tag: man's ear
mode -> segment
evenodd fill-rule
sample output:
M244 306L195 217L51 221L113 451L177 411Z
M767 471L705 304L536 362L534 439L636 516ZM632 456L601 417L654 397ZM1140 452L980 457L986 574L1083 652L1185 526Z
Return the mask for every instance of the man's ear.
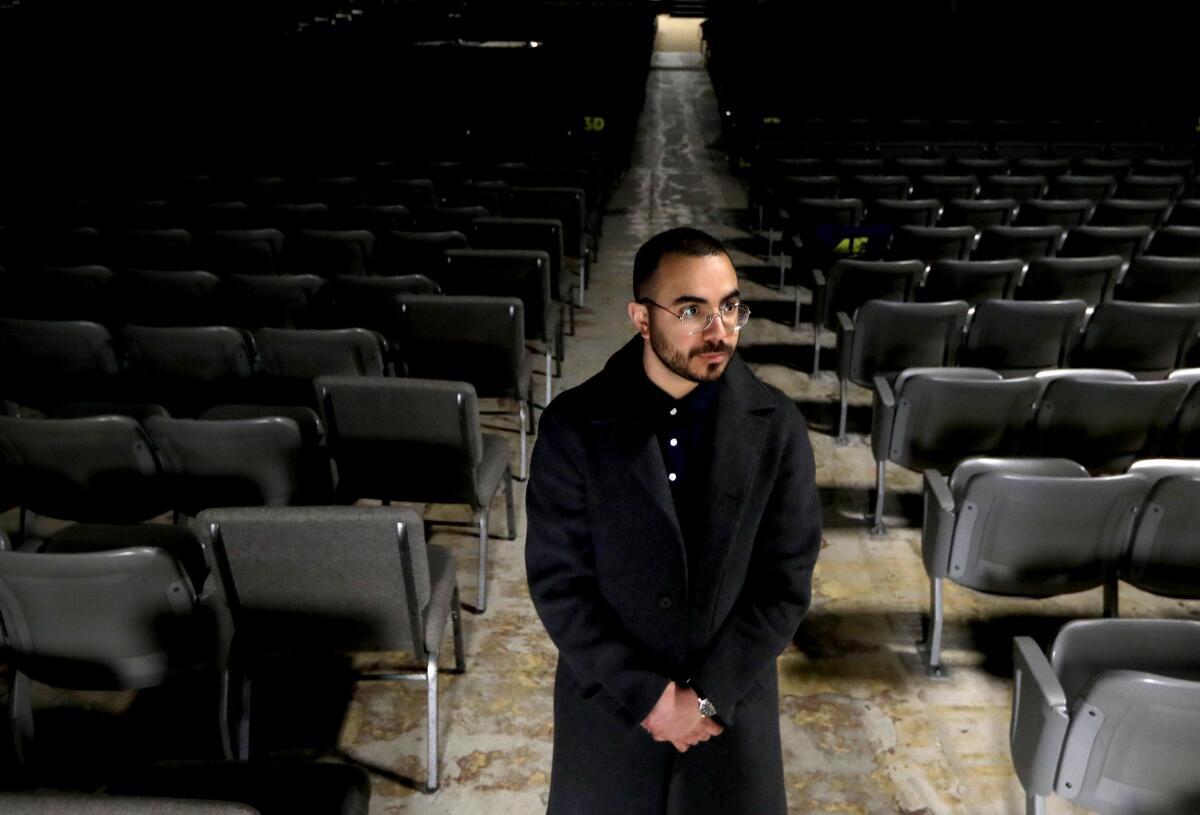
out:
M627 306L627 312L632 322L643 339L649 339L649 308L645 305L634 301L630 301Z

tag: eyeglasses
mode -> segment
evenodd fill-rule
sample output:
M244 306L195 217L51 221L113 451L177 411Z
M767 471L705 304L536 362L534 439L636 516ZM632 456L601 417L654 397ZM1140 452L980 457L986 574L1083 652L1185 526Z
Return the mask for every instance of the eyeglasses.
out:
M723 304L716 310L711 312L696 304L687 305L681 312L677 313L648 298L639 298L636 302L653 305L676 317L691 336L705 333L719 314L723 324L728 330L739 331L747 324L751 313L749 307L736 301L730 301Z

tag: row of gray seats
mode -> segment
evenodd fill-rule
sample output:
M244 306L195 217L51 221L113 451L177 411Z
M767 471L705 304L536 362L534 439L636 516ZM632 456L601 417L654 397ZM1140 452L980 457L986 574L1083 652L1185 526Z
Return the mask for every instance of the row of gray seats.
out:
M940 672L944 621L943 596L945 580L987 594L1041 598L1105 587L1104 615L1118 614L1118 580L1146 591L1173 598L1200 599L1200 552L1194 544L1194 531L1200 518L1200 459L1156 459L1137 461L1122 474L1091 476L1082 465L1064 458L968 458L956 466L948 478L936 470L925 470L925 516L922 533L922 558L930 582L931 622L926 644L927 668Z
M876 464L876 487L873 532L883 534L886 465L889 461L913 470L949 472L962 460L974 456L1023 456L1064 458L1078 463L1095 473L1121 472L1137 459L1156 457L1200 457L1200 388L1196 388L1197 373L1192 369L1161 381L1138 381L1129 372L1096 370L1045 371L1032 376L1004 379L997 372L978 368L914 368L903 371L893 382L877 376L870 441Z
M471 509L478 540L478 611L486 609L490 506L504 488L508 540L516 537L510 447L505 437L482 432L475 390L467 382L334 376L316 378L322 417L307 409L284 410L268 406L223 406L198 419L145 418L141 423L128 416L106 415L69 419L0 417L0 497L6 507L19 506L23 542L34 542L30 513L79 522L140 523L172 510L179 517L194 516L212 507L339 503L351 504L361 499L466 505Z
M1089 313L1084 299L1044 301L983 300L972 309L965 300L924 303L869 300L850 315L838 312L838 369L840 408L837 443L847 444L847 417L850 383L873 389L877 376L893 382L904 369L949 366L988 368L1008 377L1030 375L1039 371L1062 368L1120 369L1140 379L1161 379L1192 364L1200 329L1200 301L1191 305L1105 301Z
M191 526L80 525L68 527L47 541L40 551L0 551L0 616L11 681L10 716L18 759L27 765L37 761L31 682L36 681L60 687L108 690L153 688L190 675L209 679L214 689L215 727L225 759L251 756L251 684L267 659L280 656L313 658L362 651L404 652L418 659L419 669L369 674L372 679L422 678L427 686L426 791L438 788L438 682L440 649L450 622L454 651L453 673L461 673L465 667L455 563L448 549L426 543L421 519L413 510L385 507L258 508L208 510ZM363 802L344 795L334 810L309 782L273 794L298 811L364 811ZM132 785L144 794L165 794L179 783L154 785L152 773ZM204 562L204 574L189 571L176 554L187 551ZM205 797L220 798L231 783L212 783ZM306 788L313 799L298 802L291 794ZM330 544L336 543L336 568L331 568ZM258 792L257 801L272 801L270 793Z

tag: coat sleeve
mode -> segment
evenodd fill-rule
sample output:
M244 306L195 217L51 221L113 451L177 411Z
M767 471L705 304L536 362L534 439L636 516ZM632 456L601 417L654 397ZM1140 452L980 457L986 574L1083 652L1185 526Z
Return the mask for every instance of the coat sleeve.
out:
M764 670L773 669L777 658L791 640L810 604L812 572L821 546L821 509L815 483L815 464L805 424L797 409L788 401L788 415L779 469L758 527L745 580L732 611L714 635L693 677L693 683L713 702L723 722L733 725L738 703L752 690Z
M629 635L601 596L595 576L586 479L579 464L584 454L580 439L551 404L543 415L532 459L526 499L527 531L525 558L531 598L546 629L575 678L585 687L597 685L621 707L631 725L639 724L647 716L670 681L652 654Z

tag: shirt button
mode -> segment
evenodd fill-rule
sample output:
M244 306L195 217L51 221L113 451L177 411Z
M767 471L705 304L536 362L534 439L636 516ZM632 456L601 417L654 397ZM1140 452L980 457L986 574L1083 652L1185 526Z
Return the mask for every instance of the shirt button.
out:
M674 438L671 438L669 442L670 446L674 447L678 445L678 440Z
M677 409L675 408L671 408L673 409L670 409L669 414L674 417L677 413Z
M674 473L669 473L668 476L669 481L673 482L677 480L677 475Z
M663 595L658 600L658 604L661 609L666 610L671 608L673 604L672 600L669 596Z

